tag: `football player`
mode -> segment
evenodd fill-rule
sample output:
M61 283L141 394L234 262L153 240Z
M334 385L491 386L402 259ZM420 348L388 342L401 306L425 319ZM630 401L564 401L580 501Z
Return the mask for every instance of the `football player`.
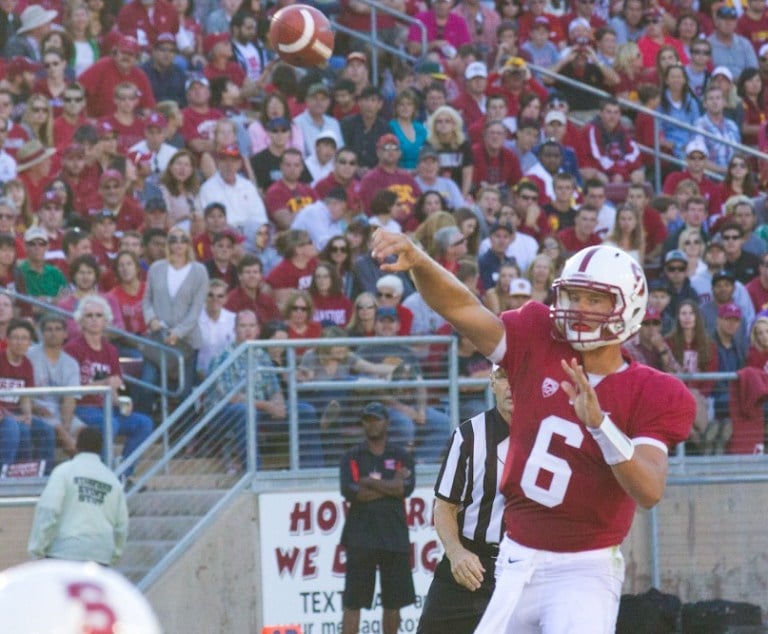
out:
M387 272L410 271L424 300L488 357L507 371L514 402L526 404L514 410L501 488L506 498L505 533L496 564L496 589L476 632L482 634L543 632L547 634L608 634L614 632L625 567L619 547L629 530L637 504L648 509L659 501L665 488L669 449L687 438L696 412L692 395L678 379L622 357L620 344L640 329L649 293L642 268L626 253L611 246L591 246L570 257L554 286L555 298L551 308L533 301L497 317L481 305L474 294L405 237L378 230L373 239L373 255Z

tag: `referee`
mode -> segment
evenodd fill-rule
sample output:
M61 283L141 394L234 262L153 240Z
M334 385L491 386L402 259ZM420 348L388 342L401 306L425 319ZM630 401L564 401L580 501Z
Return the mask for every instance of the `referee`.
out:
M416 634L471 634L478 624L493 593L495 560L503 533L502 523L504 499L498 489L509 442L509 426L513 407L510 388L505 370L495 365L489 376L497 407L477 415L460 425L454 432L435 487L434 524L446 552L435 571Z

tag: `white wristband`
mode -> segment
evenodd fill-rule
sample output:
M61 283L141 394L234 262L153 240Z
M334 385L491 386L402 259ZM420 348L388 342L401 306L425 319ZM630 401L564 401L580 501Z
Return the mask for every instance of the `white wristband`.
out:
M600 448L606 463L612 466L629 460L633 457L634 451L634 446L632 442L613 422L609 417L608 414L604 414L604 418L598 428L587 427L593 438Z

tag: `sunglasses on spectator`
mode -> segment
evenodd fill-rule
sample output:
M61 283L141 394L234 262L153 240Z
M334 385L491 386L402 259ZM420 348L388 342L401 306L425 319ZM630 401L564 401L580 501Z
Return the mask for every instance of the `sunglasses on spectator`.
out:
M530 202L536 201L538 200L538 196L534 195L517 195L519 196L516 196L522 200Z
M378 292L376 293L377 297L387 299L393 299L397 297L394 293L390 293Z
M376 308L376 306L374 305L358 305L356 308L359 310L371 310Z
M693 55L705 55L709 56L710 54L710 50L708 49L693 49L692 52Z
M48 111L47 107L34 107L30 110L34 113L47 113Z
M184 243L189 243L190 239L186 236L170 235L167 240L169 244Z
M209 292L208 294L208 298L217 299L223 299L225 298L225 294L220 294Z
M676 272L685 272L687 267L683 266L668 266L667 268L666 266L666 271L671 273Z
M722 237L723 240L728 241L732 241L741 239L741 236L737 234L731 234L725 235L725 233Z
M32 240L34 241L26 242L27 245L37 247L43 247L47 246L48 243L42 240Z
M280 133L285 133L289 131L289 129L287 128L275 128L270 130L271 132Z
M64 97L63 100L64 103L79 103L84 101L84 97L80 96L81 97Z
M683 246L699 245L703 243L699 240L687 240L683 242Z
M348 247L344 246L337 246L335 245L330 248L331 253L348 253Z
M292 312L308 312L308 307L303 305L294 305L291 309Z
M347 165L356 166L357 164L358 163L354 160L344 160L340 159L336 162L341 165Z
M104 313L86 313L82 316L85 318L93 319L94 318L102 318L104 317Z

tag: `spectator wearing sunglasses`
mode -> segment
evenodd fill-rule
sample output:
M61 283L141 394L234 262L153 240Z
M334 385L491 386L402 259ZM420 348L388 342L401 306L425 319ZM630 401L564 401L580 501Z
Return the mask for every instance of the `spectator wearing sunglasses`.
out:
M359 214L362 210L362 202L358 190L359 181L357 177L358 161L357 153L349 147L342 147L336 153L334 161L333 170L326 176L317 181L313 187L320 198L325 197L330 190L337 186L343 187L347 195L347 207L351 215Z

